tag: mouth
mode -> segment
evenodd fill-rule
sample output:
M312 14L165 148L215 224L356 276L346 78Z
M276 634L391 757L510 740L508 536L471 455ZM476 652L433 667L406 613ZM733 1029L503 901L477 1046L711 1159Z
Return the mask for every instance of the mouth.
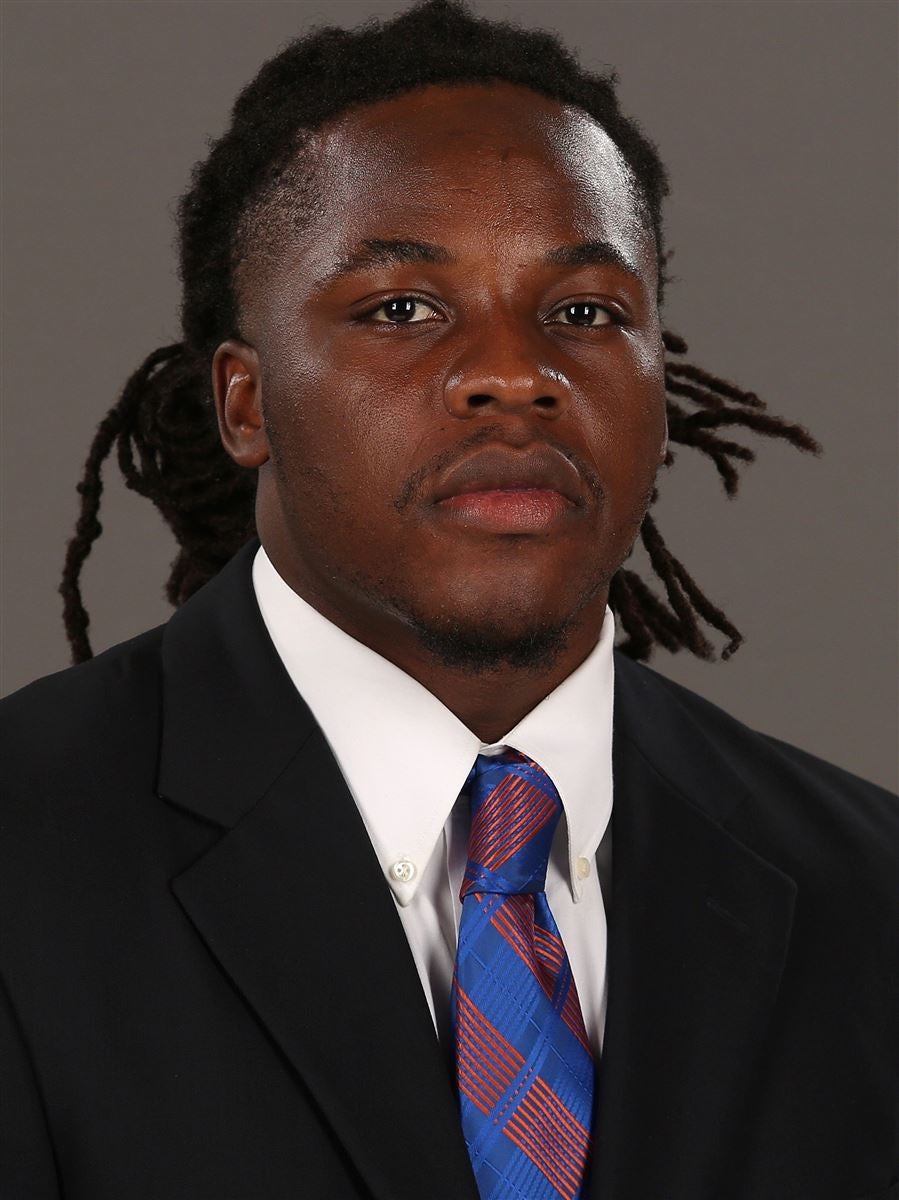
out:
M560 492L549 488L524 486L464 492L441 499L435 505L436 510L455 523L493 533L522 534L545 533L561 525L578 507Z
M548 534L566 526L569 521L586 513L583 482L576 468L568 457L549 445L539 444L524 452L499 444L492 444L457 463L437 482L432 497L433 511L459 527L501 534Z

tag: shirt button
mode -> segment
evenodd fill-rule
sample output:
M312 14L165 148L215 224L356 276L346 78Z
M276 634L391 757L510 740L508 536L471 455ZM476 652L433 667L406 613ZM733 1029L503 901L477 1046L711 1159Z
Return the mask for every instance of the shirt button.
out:
M390 873L393 879L400 882L407 882L411 881L417 871L414 862L408 858L404 858L394 862L390 869Z
M577 859L575 868L577 877L582 880L587 878L590 873L590 864L588 859L584 857L581 857Z

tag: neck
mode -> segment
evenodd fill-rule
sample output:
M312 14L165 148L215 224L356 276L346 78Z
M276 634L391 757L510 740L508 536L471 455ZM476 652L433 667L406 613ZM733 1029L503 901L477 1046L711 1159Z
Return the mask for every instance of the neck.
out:
M609 588L599 590L571 620L542 639L534 635L498 648L483 643L461 652L457 641L449 648L435 635L373 604L362 607L333 601L305 580L293 579L288 568L273 559L276 570L303 599L339 628L404 671L434 695L484 743L496 743L574 671L595 648L601 634Z

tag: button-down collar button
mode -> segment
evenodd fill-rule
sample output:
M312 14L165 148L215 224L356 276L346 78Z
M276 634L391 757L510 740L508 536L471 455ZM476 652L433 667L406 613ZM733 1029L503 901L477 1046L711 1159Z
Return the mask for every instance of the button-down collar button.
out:
M416 869L414 862L407 858L403 858L393 863L390 869L390 874L393 879L397 881L406 883L411 881L415 875Z
M579 857L576 862L575 867L577 878L583 880L589 876L590 872L590 864L588 859L584 857Z

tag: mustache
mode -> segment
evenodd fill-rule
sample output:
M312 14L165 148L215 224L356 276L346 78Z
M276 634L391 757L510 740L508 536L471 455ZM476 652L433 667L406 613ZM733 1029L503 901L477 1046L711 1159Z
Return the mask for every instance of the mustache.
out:
M429 481L485 443L506 446L519 450L537 445L547 445L572 463L598 504L605 500L605 489L594 467L569 447L551 439L535 439L523 444L519 441L511 442L503 434L503 426L499 424L482 426L470 437L436 455L434 459L418 468L406 482L394 503L395 510L403 513L423 492Z

